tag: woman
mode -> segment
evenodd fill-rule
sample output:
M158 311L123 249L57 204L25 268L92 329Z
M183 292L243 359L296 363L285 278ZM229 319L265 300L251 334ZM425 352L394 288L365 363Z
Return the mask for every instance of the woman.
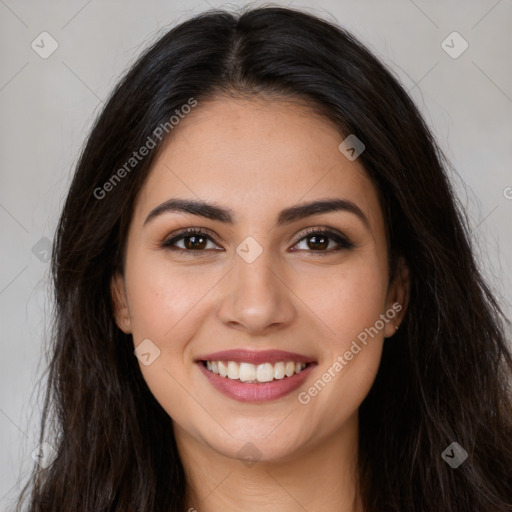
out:
M378 60L346 31L308 14L279 6L247 10L239 16L223 11L208 11L173 28L144 53L116 88L94 126L78 164L57 230L53 255L56 313L53 353L41 440L55 448L56 458L43 469L37 465L30 486L30 511L228 511L232 510L427 511L512 511L512 412L510 390L512 359L504 333L506 319L480 274L471 249L468 223L447 178L445 159L409 96Z

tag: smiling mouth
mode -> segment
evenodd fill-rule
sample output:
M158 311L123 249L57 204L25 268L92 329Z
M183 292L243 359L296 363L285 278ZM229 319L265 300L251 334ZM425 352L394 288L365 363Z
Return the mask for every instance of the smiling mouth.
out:
M212 373L231 380L247 383L264 383L288 378L300 373L312 363L308 363L291 361L281 361L274 363L270 363L254 364L246 362L224 361L213 361L201 361L204 367Z

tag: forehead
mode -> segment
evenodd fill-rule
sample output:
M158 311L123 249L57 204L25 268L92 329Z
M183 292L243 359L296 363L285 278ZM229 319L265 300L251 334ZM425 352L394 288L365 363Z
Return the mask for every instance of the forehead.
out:
M325 197L338 197L355 201L373 224L379 223L381 215L377 191L358 160L350 161L337 149L344 137L334 124L304 105L276 100L270 101L220 98L197 106L175 126L154 164L138 198L135 216L142 217L157 205L173 197L201 199L228 205L242 219L257 212L260 216L271 215L286 206Z

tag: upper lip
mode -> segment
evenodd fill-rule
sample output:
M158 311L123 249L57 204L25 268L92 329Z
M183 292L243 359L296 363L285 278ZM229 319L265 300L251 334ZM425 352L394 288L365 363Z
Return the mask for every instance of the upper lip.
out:
M279 350L264 350L256 351L244 349L231 349L207 354L196 358L196 361L232 361L240 363L245 362L255 364L283 362L291 361L296 362L310 363L315 361L314 358L307 356L291 352Z

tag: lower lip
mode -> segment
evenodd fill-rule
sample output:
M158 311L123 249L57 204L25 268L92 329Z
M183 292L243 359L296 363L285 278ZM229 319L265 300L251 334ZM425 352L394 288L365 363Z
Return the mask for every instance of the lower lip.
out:
M238 380L232 380L227 377L223 377L206 369L202 362L198 363L200 369L212 385L221 393L231 398L241 402L265 402L277 399L287 395L297 389L305 380L312 370L316 363L311 363L299 373L292 376L263 383L245 383Z

